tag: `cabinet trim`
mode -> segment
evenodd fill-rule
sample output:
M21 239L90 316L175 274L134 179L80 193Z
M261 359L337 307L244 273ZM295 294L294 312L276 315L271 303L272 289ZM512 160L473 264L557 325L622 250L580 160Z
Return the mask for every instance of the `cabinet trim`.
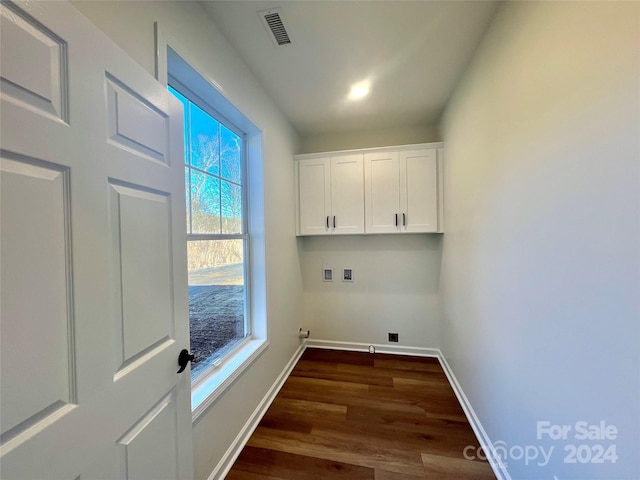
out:
M428 149L438 149L443 148L444 144L443 142L434 142L430 143L414 144L393 146L375 147L358 149L334 151L301 154L294 155L294 160L309 159L321 158L339 156L354 154L359 154L394 151L400 152L405 150Z

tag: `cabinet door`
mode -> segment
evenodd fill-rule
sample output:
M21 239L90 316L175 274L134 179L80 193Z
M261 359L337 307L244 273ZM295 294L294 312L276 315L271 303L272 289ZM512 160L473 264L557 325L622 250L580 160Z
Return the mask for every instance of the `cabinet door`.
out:
M299 235L324 235L332 233L329 227L329 218L331 211L331 191L330 170L331 162L329 158L302 160L297 161L298 172L299 216Z
M438 232L438 183L437 152L433 149L416 150L400 152L401 203L402 225L402 230L409 233L432 232Z
M333 234L359 234L364 233L364 202L363 179L363 154L357 154L347 156L335 157L331 159L331 217L330 222Z
M400 177L399 156L397 152L385 152L381 153L365 153L365 224L367 233L398 233L401 221L400 200Z

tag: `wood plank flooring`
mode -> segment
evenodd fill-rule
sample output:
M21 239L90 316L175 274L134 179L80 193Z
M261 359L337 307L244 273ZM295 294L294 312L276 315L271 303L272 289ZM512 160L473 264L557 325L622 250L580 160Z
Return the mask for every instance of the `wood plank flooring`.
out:
M232 480L275 479L288 480L347 479L351 480L496 479L487 462L466 460L462 452L467 445L479 446L470 426L437 359L429 358L314 349L307 349L299 361L243 450L226 478Z

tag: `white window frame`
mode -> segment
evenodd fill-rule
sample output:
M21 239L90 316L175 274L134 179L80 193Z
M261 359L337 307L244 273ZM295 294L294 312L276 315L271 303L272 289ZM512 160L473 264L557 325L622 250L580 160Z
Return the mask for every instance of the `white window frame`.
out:
M207 80L190 65L170 46L166 44L166 58L158 57L156 67L159 72L162 64L166 65L167 77L167 84L172 86L181 85L200 99L222 118L226 119L225 126L233 125L245 134L243 191L245 232L250 236L245 245L245 262L247 270L245 280L247 295L244 309L250 309L249 314L244 316L251 319L250 334L231 352L196 379L191 388L192 418L194 422L259 356L269 345L267 337L266 294L266 265L264 235L264 222L262 136L262 131L224 97L217 86Z
M248 213L246 179L248 179L246 134L213 108L204 100L175 78L169 75L169 85L195 105L201 109L219 123L240 137L242 144L241 150L242 156L241 160L242 222L242 234L213 234L187 233L187 241L228 240L243 240L243 261L244 289L244 325L245 337L235 345L220 358L212 362L202 370L196 378L192 380L192 388L196 388L217 366L223 363L226 358L232 355L249 341L252 333L251 311L250 272L250 235L248 221ZM185 167L208 175L208 172L192 166L185 158ZM185 146L185 150L190 153L190 146ZM191 221L191 211L188 217Z

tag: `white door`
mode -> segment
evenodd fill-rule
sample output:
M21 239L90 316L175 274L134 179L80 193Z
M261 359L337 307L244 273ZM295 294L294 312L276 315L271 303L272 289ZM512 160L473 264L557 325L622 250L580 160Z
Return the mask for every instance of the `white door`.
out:
M438 232L438 176L436 150L432 149L419 150L400 152L401 203L402 221L402 231L417 233L422 232Z
M400 232L401 219L400 200L400 176L399 157L397 152L377 152L365 154L365 193L366 229L367 233L396 233Z
M363 154L357 154L331 158L331 222L332 234L364 234L364 202L363 179Z
M188 328L181 104L69 4L56 2L1 4L1 283L1 461L3 479L163 479L192 478L193 472L189 369L178 376L177 354L189 344Z
M298 190L299 199L298 206L299 210L298 214L299 230L299 235L326 235L331 233L330 219L331 209L331 200L330 159L326 158L301 160L296 163L298 178Z

